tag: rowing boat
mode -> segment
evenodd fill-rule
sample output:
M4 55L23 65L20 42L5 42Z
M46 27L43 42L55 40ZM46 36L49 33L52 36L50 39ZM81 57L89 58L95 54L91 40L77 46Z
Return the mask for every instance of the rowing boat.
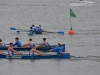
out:
M70 59L71 55L70 57L70 53L67 53L63 55L54 55L50 54L42 55L37 55L31 56L26 54L24 55L11 55L13 56L6 54L0 55L0 58L11 59L50 59L54 58L65 59Z
M25 30L19 29L12 27L11 26L10 30L17 30L17 34L20 34L20 30L22 32L28 32L29 35L40 34L42 34L42 32L51 33L53 33L64 34L64 31L53 32L44 30L42 28L42 31L38 31L34 32L33 30Z
M57 46L55 45L53 45L49 47L37 47L36 49L41 51L45 51L45 52L50 50L54 48L55 47ZM14 48L14 50L21 51L30 51L32 49L30 48ZM65 44L61 44L62 51L65 52ZM0 48L0 50L8 50L8 48L6 47L2 47L4 48Z
M29 35L40 34L42 34L42 31L35 31L35 32L31 30L29 30Z

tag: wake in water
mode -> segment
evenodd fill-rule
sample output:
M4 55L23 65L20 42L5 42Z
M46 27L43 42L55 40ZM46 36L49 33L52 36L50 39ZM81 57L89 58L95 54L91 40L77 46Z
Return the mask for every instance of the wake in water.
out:
M100 63L100 56L71 56L71 60L92 60L99 61Z

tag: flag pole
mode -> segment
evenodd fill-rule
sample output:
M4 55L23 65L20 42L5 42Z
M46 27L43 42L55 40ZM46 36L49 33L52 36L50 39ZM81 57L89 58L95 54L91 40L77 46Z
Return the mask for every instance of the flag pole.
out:
M73 35L75 34L74 30L72 30L72 22L71 17L76 17L76 16L70 8L70 23L71 27L68 33L68 34Z
M72 25L71 16L70 19L70 23L71 27L70 30L72 30Z

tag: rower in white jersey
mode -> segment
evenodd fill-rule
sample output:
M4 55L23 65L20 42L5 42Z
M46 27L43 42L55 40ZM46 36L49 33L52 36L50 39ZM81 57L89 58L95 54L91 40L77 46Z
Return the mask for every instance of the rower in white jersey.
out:
M23 47L26 48L32 48L34 44L31 38L30 38L28 43L24 44Z

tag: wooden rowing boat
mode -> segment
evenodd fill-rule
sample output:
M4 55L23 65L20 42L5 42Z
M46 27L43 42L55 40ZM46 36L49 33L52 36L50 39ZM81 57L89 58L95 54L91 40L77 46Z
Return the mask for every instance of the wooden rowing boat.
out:
M71 55L70 57L70 53L67 53L63 55L53 55L49 54L43 55L37 55L31 56L26 54L24 55L11 55L13 56L6 54L0 55L0 58L11 59L50 59L54 58L65 59L70 59Z
M45 52L50 50L54 48L55 47L57 46L55 45L53 45L49 47L37 47L36 49L41 51L45 51ZM32 49L30 48L14 48L14 50L21 51L30 51ZM62 51L65 52L65 44L61 44ZM0 50L8 50L8 48L6 47L2 48L0 48Z

